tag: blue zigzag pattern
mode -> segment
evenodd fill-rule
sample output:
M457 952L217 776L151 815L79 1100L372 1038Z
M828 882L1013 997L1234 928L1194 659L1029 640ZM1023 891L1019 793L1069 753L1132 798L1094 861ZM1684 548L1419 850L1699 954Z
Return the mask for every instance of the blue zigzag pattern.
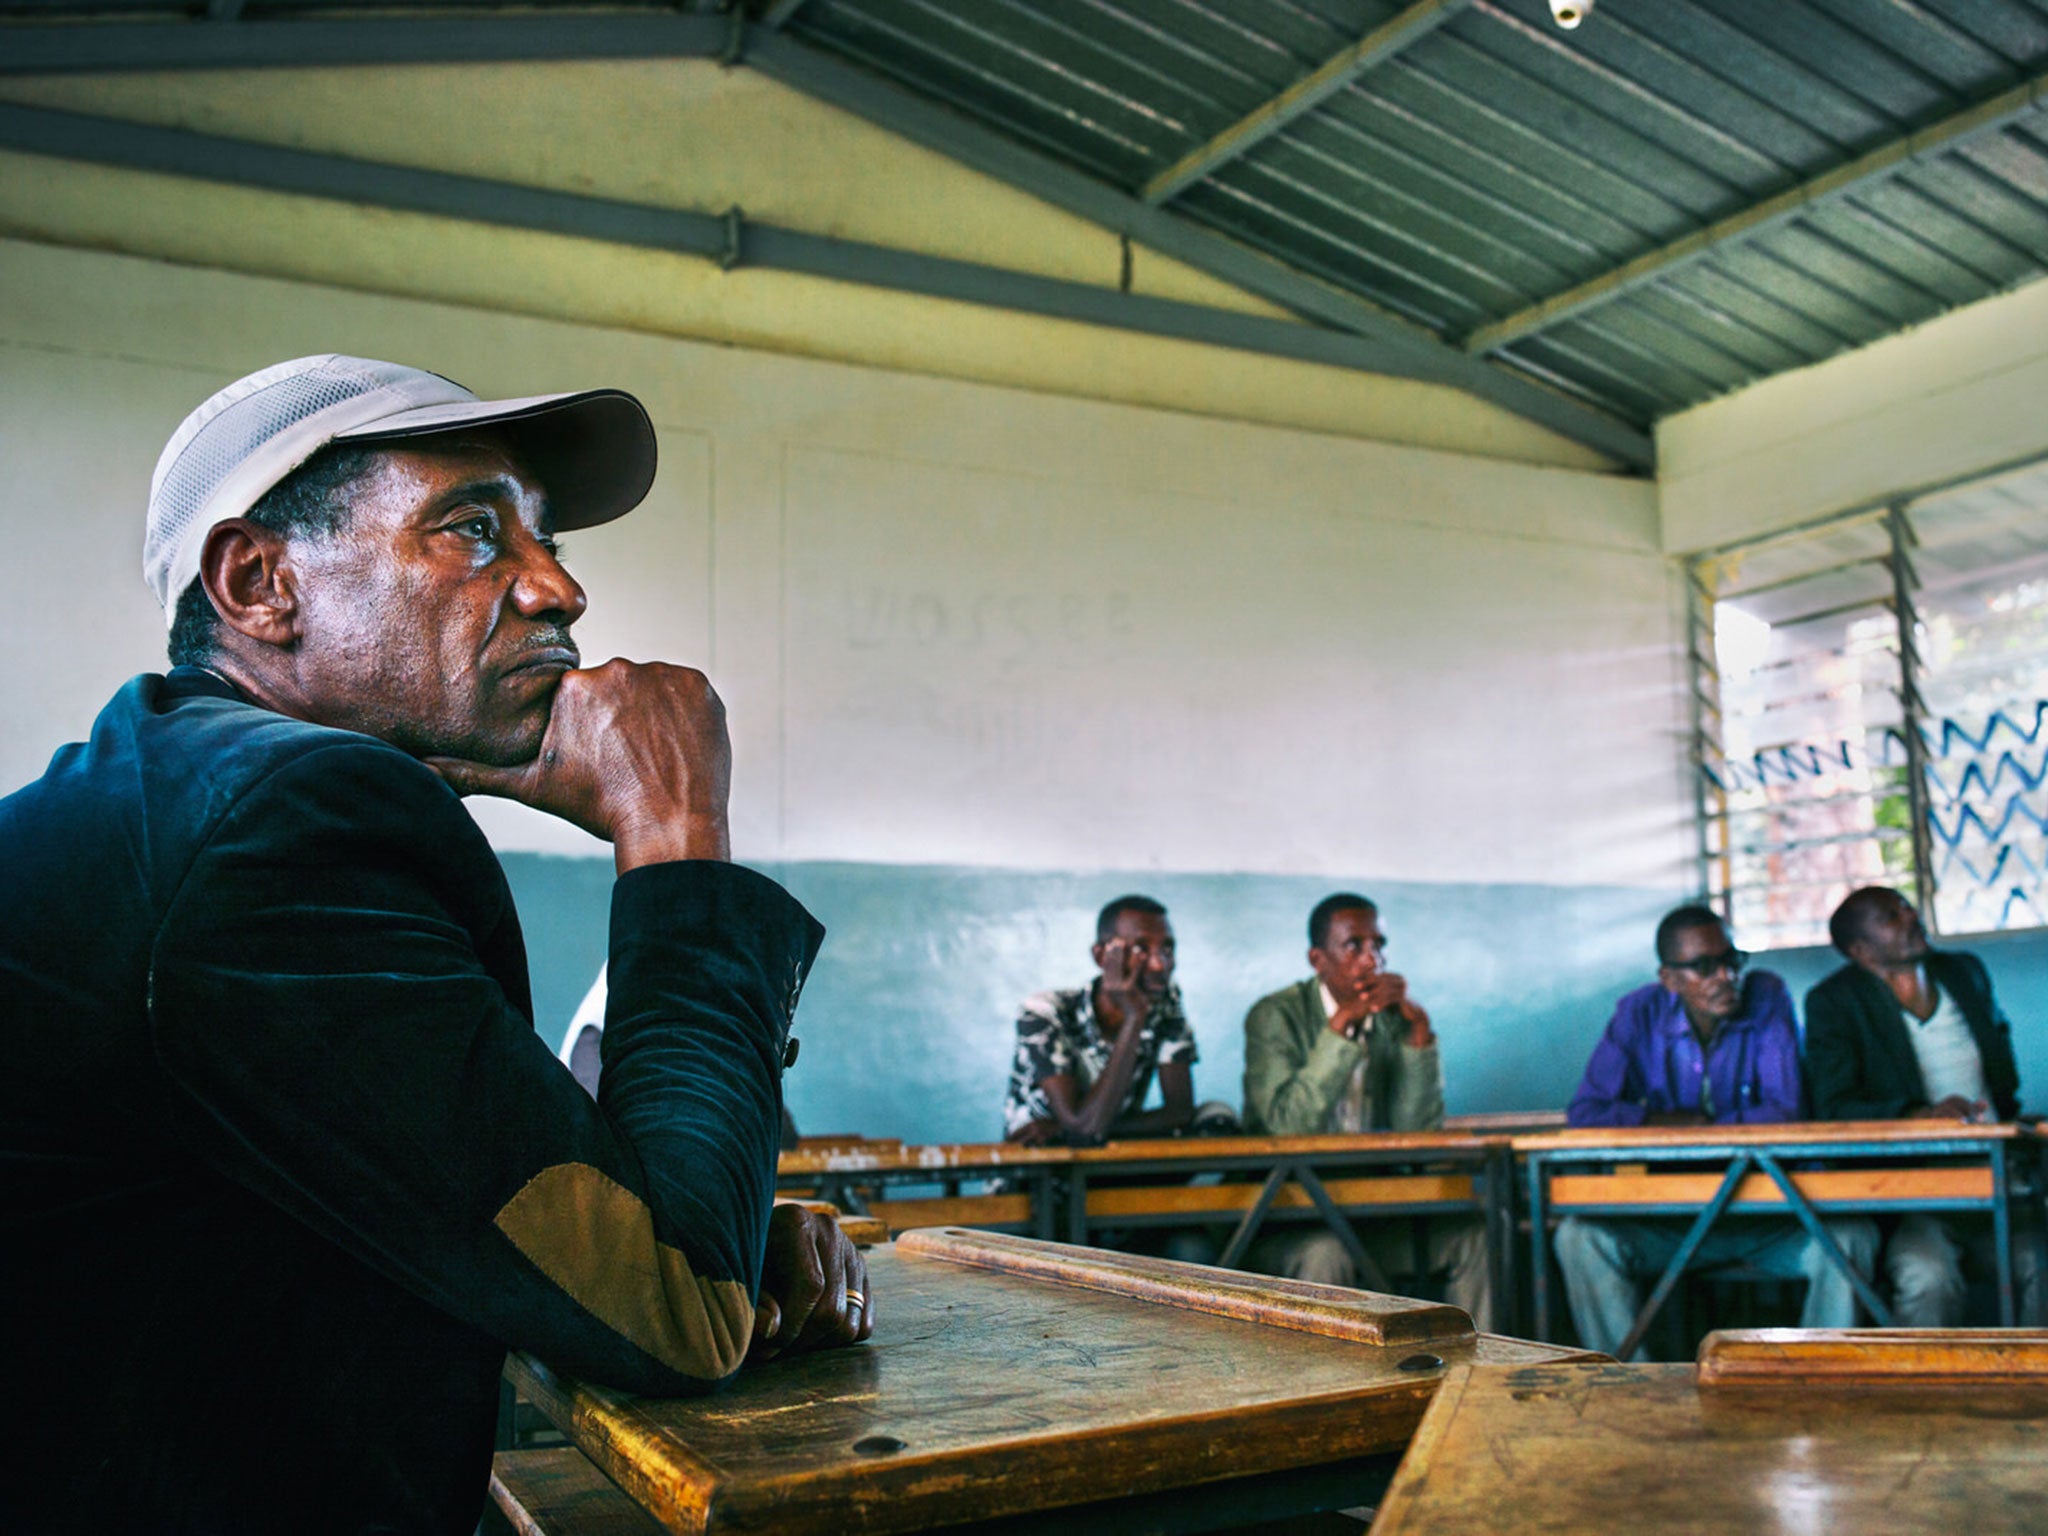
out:
M1980 870L1973 860L1950 847L1937 866L1937 880L1945 880L1958 868L1979 886L1990 887L2004 878L2009 867L2016 864L2024 871L2030 884L2041 884L2048 871L2017 844L1999 845L1997 856L1988 871Z
M2048 698L2026 712L1993 711L1975 730L1950 717L1922 726L1927 786L1935 803L1928 810L1928 829L1939 853L1936 881L1967 906L1980 912L1996 901L1998 927L2009 926L2015 914L2036 924L2045 922L2034 895L2048 885L2048 853L2038 858L2009 837L2048 838L2048 809L2037 809L2026 801L2048 787ZM1886 728L1868 745L1844 739L1828 744L1799 744L1756 753L1751 758L1705 767L1706 777L1723 791L1787 786L1861 768L1897 768L1906 761L1905 738L1897 728ZM2002 732L2011 739L1995 748Z
M2040 741L2044 726L2048 721L2048 699L2035 702L2032 725L2024 728L2002 710L1994 711L1987 719L1981 733L1974 735L1954 719L1944 718L1940 723L1940 745L1936 747L1925 727L1922 734L1929 748L1937 756L1948 756L1959 741L1973 753L1984 753L1997 730L2002 727L2010 732L2026 746L2034 746Z
M1963 805L1952 824L1945 826L1939 813L1930 806L1928 813L1930 830L1943 845L1954 848L1973 825L1987 842L2000 842L2018 817L2032 822L2036 829L2048 834L2048 813L2038 812L2017 797L2007 802L1995 826L1987 822L1974 806Z
M1974 790L1985 799L1992 799L2009 775L2015 781L2012 794L2026 794L2038 790L2048 778L2048 747L2044 747L2038 764L2030 767L2026 760L2009 751L2001 751L1988 776L1982 758L1969 761L1958 781L1952 785L1931 764L1926 771L1927 781L1949 801L1960 801Z
M1970 761L1954 786L1930 767L1928 781L1952 802L1968 795L1973 787L1989 799L2008 775L2017 781L2020 793L2031 793L2048 781L2048 699L2035 702L2031 723L2023 725L2004 710L1994 711L1975 733L1952 717L1921 727L1921 738L1930 761L1953 757L1961 746L1973 760L1988 750L1994 737L2003 728L2023 747L2042 746L2040 762L2033 766L2009 749L2001 752L1987 776L1982 761ZM1904 739L1897 727L1886 727L1881 734L1882 749L1875 762L1858 762L1858 745L1844 738L1829 744L1799 744L1760 751L1750 758L1706 765L1703 770L1716 789L1732 791L1791 784L1859 767L1897 767L1904 761Z

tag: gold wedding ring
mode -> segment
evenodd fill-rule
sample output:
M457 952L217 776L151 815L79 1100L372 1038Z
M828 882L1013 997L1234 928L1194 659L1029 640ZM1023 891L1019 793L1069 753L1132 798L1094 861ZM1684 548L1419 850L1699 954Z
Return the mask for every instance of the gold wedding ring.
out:
M867 1305L867 1300L863 1292L848 1288L845 1294L847 1300L850 1305L865 1309Z

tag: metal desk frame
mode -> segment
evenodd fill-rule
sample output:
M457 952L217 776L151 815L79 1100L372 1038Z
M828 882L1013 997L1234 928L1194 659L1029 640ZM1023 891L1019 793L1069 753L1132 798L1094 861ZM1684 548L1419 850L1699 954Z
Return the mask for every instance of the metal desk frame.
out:
M1549 1256L1549 1179L1562 1166L1598 1163L1722 1162L1726 1169L1714 1196L1703 1208L1692 1203L1571 1206L1570 1215L1634 1218L1693 1215L1691 1226L1642 1307L1617 1355L1627 1360L1675 1288L1706 1237L1733 1202L1742 1182L1751 1172L1764 1172L1784 1195L1787 1207L1851 1284L1878 1326L1891 1326L1891 1312L1868 1281L1858 1275L1825 1228L1821 1210L1799 1190L1784 1162L1875 1160L1893 1162L1975 1157L1985 1159L1992 1176L1989 1199L1915 1197L1824 1202L1827 1214L1871 1214L1891 1212L1988 1211L1993 1221L2001 1324L2010 1327L2015 1321L2008 1149L2016 1139L2011 1133L1976 1137L1947 1130L1924 1139L1840 1140L1714 1140L1705 1126L1697 1143L1609 1143L1550 1147L1523 1145L1516 1150L1526 1160L1535 1337L1548 1340L1551 1334Z
M1392 1287L1355 1232L1352 1221L1469 1213L1483 1217L1498 1318L1514 1316L1514 1232L1512 1159L1506 1138L1488 1139L1484 1146L1432 1148L1374 1146L1368 1133L1350 1148L1312 1151L1217 1152L1216 1156L1078 1160L1064 1168L1066 1242L1087 1245L1090 1230L1108 1227L1202 1225L1199 1213L1178 1212L1091 1218L1086 1209L1091 1179L1146 1177L1189 1179L1203 1173L1264 1174L1258 1196L1238 1221L1216 1264L1237 1269L1269 1216L1279 1220L1307 1220L1309 1216L1274 1216L1273 1203L1287 1183L1299 1184L1313 1206L1313 1216L1340 1240L1367 1289L1390 1293ZM1470 1169L1478 1188L1474 1199L1342 1205L1329 1193L1323 1179L1334 1172L1447 1163Z

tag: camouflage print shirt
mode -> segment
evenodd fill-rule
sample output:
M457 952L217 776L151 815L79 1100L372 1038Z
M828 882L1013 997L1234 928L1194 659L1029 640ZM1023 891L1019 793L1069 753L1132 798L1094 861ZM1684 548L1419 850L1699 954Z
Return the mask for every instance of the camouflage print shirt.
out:
M1017 1038L1004 1109L1005 1136L1012 1136L1034 1119L1051 1120L1054 1115L1040 1084L1049 1077L1066 1074L1074 1077L1077 1098L1095 1082L1107 1065L1115 1038L1098 1027L1091 984L1077 989L1050 990L1032 995L1023 1003L1016 1027ZM1140 1028L1136 1059L1126 1097L1113 1120L1135 1112L1143 1105L1156 1067L1176 1062L1194 1063L1198 1058L1195 1040L1184 1017L1178 985L1169 985Z

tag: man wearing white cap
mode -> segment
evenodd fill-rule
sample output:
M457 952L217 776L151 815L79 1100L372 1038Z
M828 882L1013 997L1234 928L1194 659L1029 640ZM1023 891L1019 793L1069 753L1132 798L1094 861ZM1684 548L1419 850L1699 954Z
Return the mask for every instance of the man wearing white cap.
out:
M555 533L624 515L653 482L654 433L638 402L616 390L487 403L435 374L326 355L282 364L229 386L186 420L159 461L148 510L144 571L172 622L171 673L134 678L37 782L0 802L1 991L11 1068L0 1091L0 1341L17 1397L0 1517L7 1529L113 1532L472 1531L484 1498L504 1348L529 1348L580 1377L632 1392L674 1394L717 1384L749 1353L864 1339L871 1324L862 1260L831 1226L771 1200L790 1015L823 930L776 885L728 862L723 708L701 673L622 661L583 671L570 633L586 598L556 556ZM501 870L455 792L502 794L575 821L615 847L605 1090L594 1103L533 1033L521 929Z

